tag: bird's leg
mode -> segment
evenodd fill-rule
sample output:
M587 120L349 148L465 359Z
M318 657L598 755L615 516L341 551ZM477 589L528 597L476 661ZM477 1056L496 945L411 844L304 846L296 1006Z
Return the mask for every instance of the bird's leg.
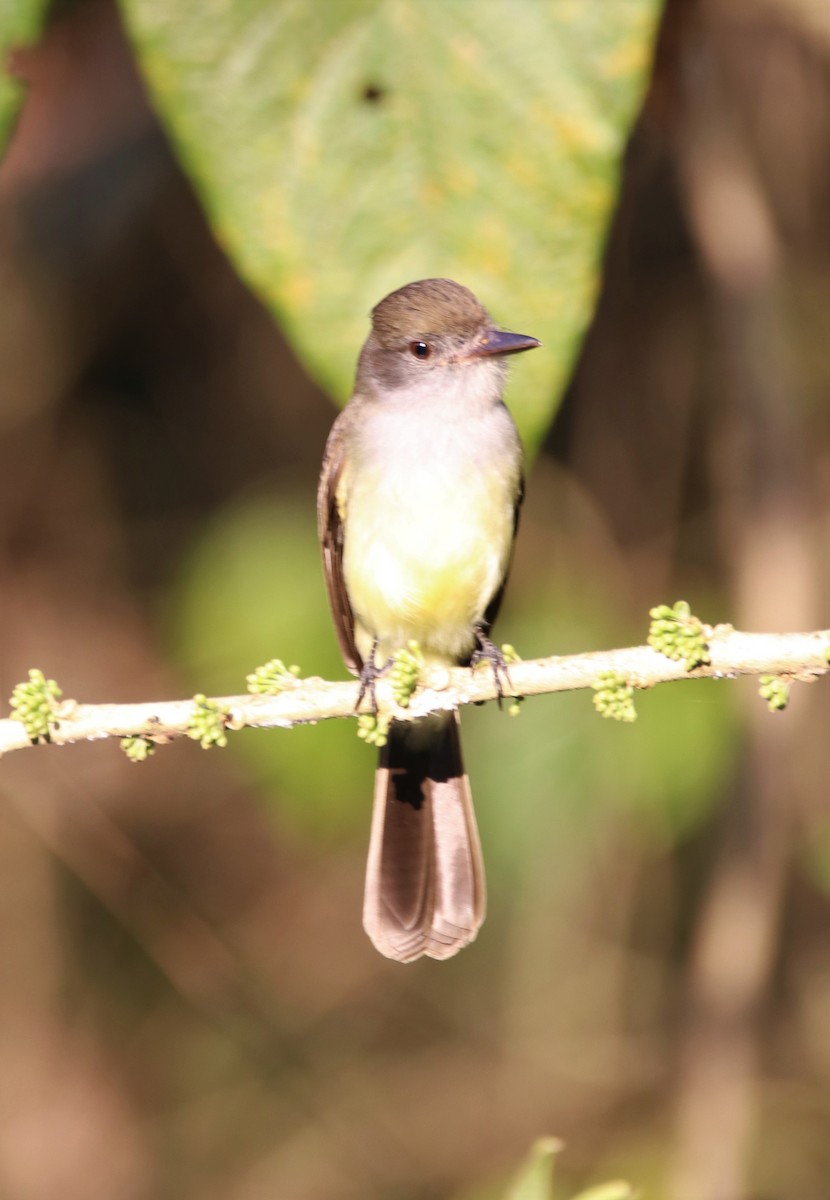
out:
M488 662L492 670L497 693L497 700L500 710L503 706L503 699L505 692L502 681L504 680L510 693L513 691L508 669L508 662L502 650L488 636L487 628L482 621L475 624L474 632L476 643L476 648L473 652L470 659L470 666L472 670L481 662Z
M355 711L359 711L363 699L368 693L370 704L371 713L376 716L378 712L376 692L376 682L389 668L392 661L390 657L382 667L375 666L375 655L379 640L377 636L373 641L370 654L367 660L363 662L359 676L360 686Z

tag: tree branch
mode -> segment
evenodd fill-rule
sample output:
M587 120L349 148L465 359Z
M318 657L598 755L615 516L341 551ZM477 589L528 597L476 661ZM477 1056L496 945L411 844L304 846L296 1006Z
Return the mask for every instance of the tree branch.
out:
M513 695L526 696L601 687L611 672L633 688L640 689L681 679L728 678L740 675L767 675L806 681L829 672L830 631L780 634L737 632L729 626L701 627L710 660L692 669L647 646L510 663L509 672ZM71 700L52 703L48 742L55 745L113 737L136 737L160 744L180 736L198 736L192 723L198 706L193 700L131 704L81 704ZM358 692L358 683L289 678L284 690L275 695L241 695L215 698L225 728L283 727L354 715ZM497 690L493 672L483 665L473 671L466 668L425 668L421 684L405 709L396 704L389 681L383 678L378 681L377 697L380 710L398 720L411 720L433 711L453 709L469 703L496 699ZM34 744L20 720L0 719L0 755Z

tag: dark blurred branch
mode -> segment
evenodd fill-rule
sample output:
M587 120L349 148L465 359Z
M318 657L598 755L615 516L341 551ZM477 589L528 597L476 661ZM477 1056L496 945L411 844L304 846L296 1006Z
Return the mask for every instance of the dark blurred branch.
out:
M636 689L682 679L735 677L741 675L771 675L806 681L829 672L830 631L778 634L738 632L729 626L703 627L711 661L692 670L646 646L511 663L509 671L514 696L527 696L600 687L613 672ZM72 700L56 704L50 728L50 744L59 745L100 738L138 736L160 743L191 733L196 706L193 700L135 704L80 704ZM281 727L354 716L358 693L358 682L332 682L312 678L298 681L276 696L221 696L214 701L226 715L226 728ZM410 720L432 712L497 698L496 682L490 669L433 668L424 671L423 684L405 709L395 703L388 680L378 680L377 697L381 711L401 720ZM0 755L32 745L22 724L15 719L0 720Z

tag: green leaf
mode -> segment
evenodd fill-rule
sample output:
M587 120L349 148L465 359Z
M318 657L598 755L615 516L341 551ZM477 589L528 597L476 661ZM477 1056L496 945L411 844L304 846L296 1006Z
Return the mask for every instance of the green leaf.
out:
M553 1200L552 1182L554 1157L562 1149L562 1143L557 1139L549 1137L540 1139L533 1146L527 1160L506 1193L503 1200Z
M8 59L10 51L35 40L41 28L47 7L45 0L0 0L0 88L0 147L4 147L10 131L11 125L24 94L21 81L13 76L8 69Z
M243 274L268 302L311 373L341 401L350 393L358 350L367 333L367 313L387 292L415 278L448 275L471 287L504 326L542 338L545 349L516 363L510 404L528 446L533 447L548 425L594 303L600 246L616 191L620 155L642 91L660 0L474 0L344 0L319 4L300 0L125 0L123 5L152 93L217 231Z

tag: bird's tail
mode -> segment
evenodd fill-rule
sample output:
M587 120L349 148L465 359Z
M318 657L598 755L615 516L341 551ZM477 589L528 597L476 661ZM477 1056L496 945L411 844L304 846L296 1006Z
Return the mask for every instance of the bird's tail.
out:
M485 915L485 883L480 844L468 780L462 763L457 712L434 714L416 722L393 723L377 769L363 914L364 928L379 952L404 963L425 955L438 959L449 958L474 939Z

